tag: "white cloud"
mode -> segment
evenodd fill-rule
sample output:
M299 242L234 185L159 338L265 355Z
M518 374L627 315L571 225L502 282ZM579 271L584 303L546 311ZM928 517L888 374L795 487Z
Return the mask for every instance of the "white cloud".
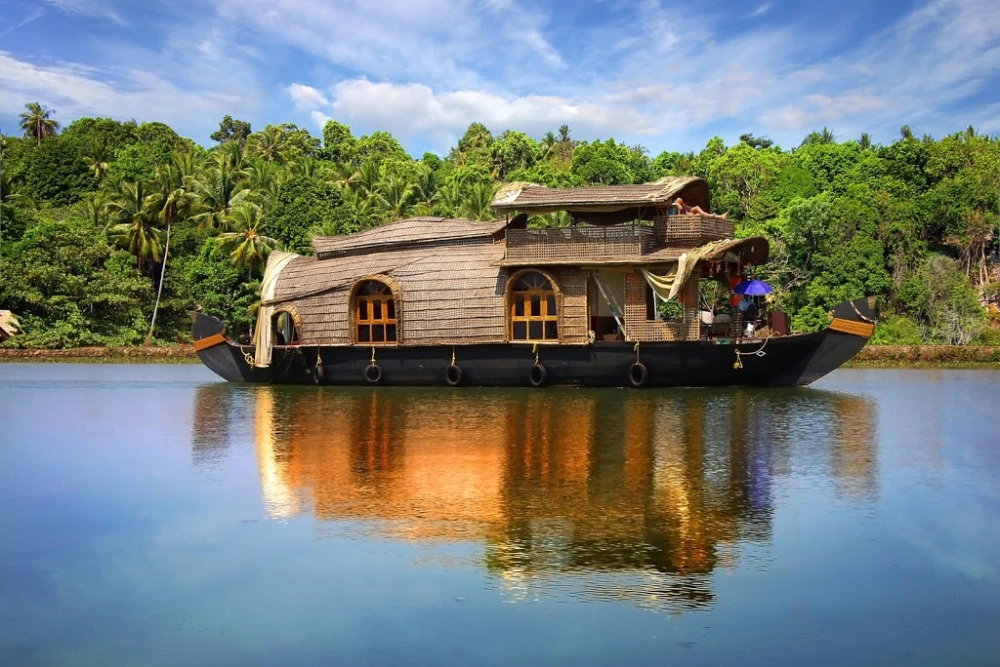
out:
M512 0L341 0L319 3L312 0L285 0L278 11L269 0L213 0L219 14L225 21L250 28L264 38L294 47L351 72L373 78L406 79L436 84L447 81L458 87L481 83L484 69L520 63L536 68L542 63L558 68L564 64L560 54L543 33L549 17Z
M312 87L296 83L292 83L286 90L290 97L295 107L300 110L309 110L328 105L329 101L320 91Z
M533 95L508 97L473 89L440 92L422 84L395 84L359 78L339 82L332 87L332 102L317 101L311 117L321 127L331 116L362 131L385 129L406 140L419 136L433 138L442 148L459 137L472 122L480 122L495 131L513 128L538 136L566 122L584 135L649 134L657 129L650 119L622 104L614 97L589 102L556 96ZM324 96L299 93L299 97L317 100ZM292 85L287 91L293 96L293 91L312 88Z
M770 11L773 7L773 2L763 2L748 16L752 18L761 16L765 14Z
M92 17L101 18L117 23L120 25L126 25L126 22L113 10L109 6L109 0L42 0L42 1L63 11Z
M23 102L36 100L56 110L63 121L86 115L161 121L178 125L186 125L194 118L216 118L239 105L240 99L222 93L177 86L150 72L136 69L97 69L70 63L64 63L42 66L20 60L6 52L0 51L0 86L5 92L0 98L0 113L13 116L22 111Z

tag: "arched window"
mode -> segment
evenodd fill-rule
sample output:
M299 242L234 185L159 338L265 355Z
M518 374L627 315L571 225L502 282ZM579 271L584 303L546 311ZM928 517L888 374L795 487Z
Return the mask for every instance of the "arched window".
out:
M355 292L355 311L356 343L376 343L395 342L397 338L397 327L398 323L394 296L389 286L379 281L373 280L368 280L359 285Z
M273 315L273 320L272 329L275 335L277 345L298 345L300 341L298 327L294 317L291 312L282 310Z
M541 273L532 271L522 274L515 279L511 287L510 300L510 340L548 341L557 341L559 337L558 326L558 312L556 294L551 281Z

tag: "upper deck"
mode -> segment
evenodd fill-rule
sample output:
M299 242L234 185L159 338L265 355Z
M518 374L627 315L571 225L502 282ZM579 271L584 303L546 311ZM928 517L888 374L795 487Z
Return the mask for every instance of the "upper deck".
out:
M699 246L712 241L735 237L734 221L711 215L673 215L655 217L651 224L629 223L605 226L590 226L578 225L560 228L532 229L508 229L506 233L506 252L504 264L512 265L521 263L552 262L567 263L591 261L609 262L620 261L640 262L671 258L671 253L663 251L672 248L683 249Z

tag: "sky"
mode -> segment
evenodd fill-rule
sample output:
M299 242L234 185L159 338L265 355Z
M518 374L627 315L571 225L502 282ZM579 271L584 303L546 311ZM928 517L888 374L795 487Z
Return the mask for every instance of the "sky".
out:
M972 125L984 133L1000 133L1000 13L995 0L812 0L752 0L748 2L637 0L0 0L0 131L17 134L17 116L27 101L40 101L64 124L83 115L162 122L206 146L224 113L251 122L254 129L283 122L297 123L317 135L328 118L349 124L356 135L390 130L411 154L445 153L474 121L497 133L513 128L538 138L566 123L577 140L608 139L645 146L653 156L663 150L698 151L714 135L734 144L744 132L767 136L786 148L797 145L808 132L828 127L843 141L868 131L876 142L889 143L906 124L918 135L942 136Z

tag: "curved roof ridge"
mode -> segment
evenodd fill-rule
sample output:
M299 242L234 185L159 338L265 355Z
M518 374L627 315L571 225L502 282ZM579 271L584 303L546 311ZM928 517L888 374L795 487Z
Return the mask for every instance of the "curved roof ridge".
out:
M406 244L426 244L445 243L461 240L491 237L503 230L505 221L478 221L430 216L419 216L385 224L356 233L342 236L317 236L312 239L313 247L318 256L325 257L349 253L373 248L386 249L392 246Z

